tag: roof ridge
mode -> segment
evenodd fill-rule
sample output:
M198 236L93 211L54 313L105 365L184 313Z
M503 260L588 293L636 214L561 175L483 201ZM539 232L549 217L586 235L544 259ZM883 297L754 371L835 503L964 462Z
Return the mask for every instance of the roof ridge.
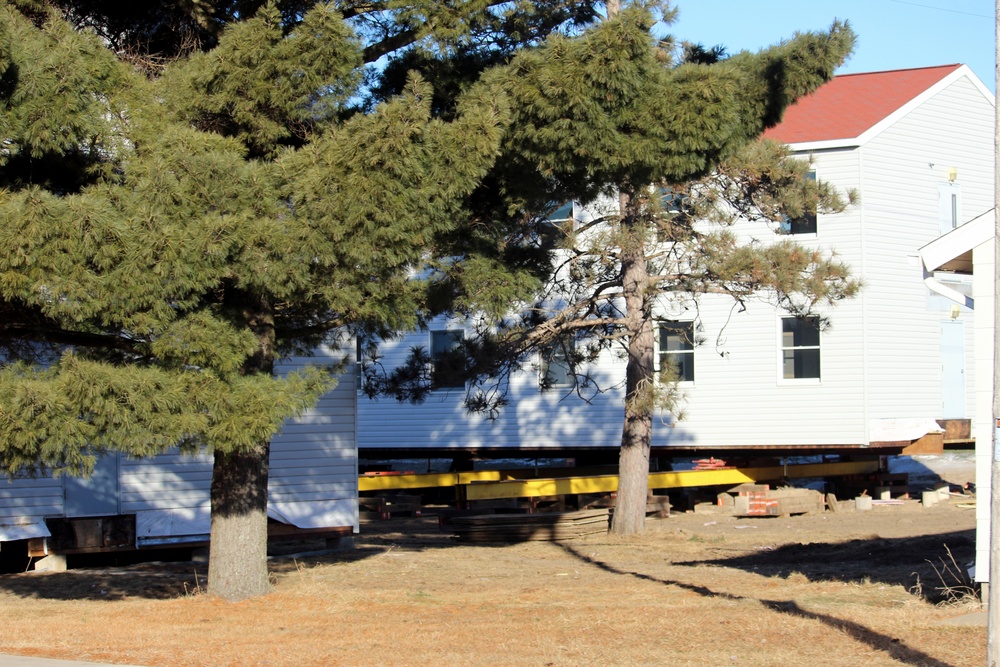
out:
M962 66L963 63L948 64L929 66L901 68L869 71L865 72L854 72L839 74L835 74L834 78L841 78L885 74L908 72L924 70L945 69L956 69Z
M851 141L857 139L940 83L962 70L963 64L942 65L839 75L798 100L786 109L782 122L764 132L763 137L790 144Z

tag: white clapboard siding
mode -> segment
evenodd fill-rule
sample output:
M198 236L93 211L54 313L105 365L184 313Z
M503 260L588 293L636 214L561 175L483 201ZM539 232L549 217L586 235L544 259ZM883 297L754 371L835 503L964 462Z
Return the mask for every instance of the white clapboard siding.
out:
M354 372L352 364L339 376L338 385L313 407L299 416L288 421L272 440L271 449L269 487L269 514L301 528L358 527L357 502L356 405L357 395ZM276 369L278 374L291 372L310 364L336 364L351 353L349 349L322 347L309 357L294 357L286 360Z
M922 267L913 260L919 249L941 235L938 211L939 184L947 182L949 169L957 170L956 183L961 187L961 222L992 209L992 106L968 78L961 78L917 107L859 150L866 171L862 205L867 252L866 290L867 362L869 381L869 407L872 418L938 416L942 408L940 322L949 319L949 305L935 303L922 283ZM965 357L966 417L974 417L975 357L972 344L974 333L974 312L963 308L958 320L964 322L968 348Z
M337 387L323 396L314 407L287 422L272 440L269 483L269 516L303 528L357 527L356 392L353 369L351 365L343 372ZM137 516L137 536L140 546L204 539L210 529L209 494L212 472L212 456L206 453L187 455L174 450L149 458L120 457L117 483L120 512ZM62 516L64 512L64 487L62 478L45 476L32 479L0 480L0 518L33 519ZM309 364L335 364L351 351L345 349L320 348L312 357L294 357L279 363L276 372L283 375Z
M171 510L198 507L208 508L208 490L211 482L212 458L207 454L184 455L174 450L154 457L137 459L122 457L120 472L121 511L126 515L149 510Z
M10 479L6 477L0 477L0 519L9 518L34 518L62 514L64 498L62 480L51 475Z

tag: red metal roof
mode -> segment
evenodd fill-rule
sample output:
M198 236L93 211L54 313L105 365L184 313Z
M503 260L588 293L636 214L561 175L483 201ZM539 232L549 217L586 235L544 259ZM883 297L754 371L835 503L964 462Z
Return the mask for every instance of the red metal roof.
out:
M781 123L765 132L764 137L790 144L808 142L856 138L961 66L953 64L933 67L842 75L837 76L787 109Z

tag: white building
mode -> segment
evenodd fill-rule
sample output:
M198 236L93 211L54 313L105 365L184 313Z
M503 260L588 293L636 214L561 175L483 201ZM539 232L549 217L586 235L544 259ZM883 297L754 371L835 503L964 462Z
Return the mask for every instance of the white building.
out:
M51 543L66 542L50 536L50 528L73 531L69 553L115 549L142 548L207 542L210 530L209 492L212 472L212 455L185 456L172 452L141 460L115 453L98 460L92 477L49 476L8 480L0 475L0 550L7 541L48 538ZM336 536L358 532L356 431L355 406L357 395L353 372L346 372L335 389L322 397L316 406L295 419L289 420L271 442L267 516L280 528L271 532L287 536L310 534ZM277 373L287 373L306 363L335 363L344 357L345 350L323 349L311 358L295 357L279 363Z
M767 304L753 304L744 312L735 312L729 300L706 298L696 311L658 313L665 320L689 324L702 342L692 349L660 350L689 365L684 419L671 427L665 418L655 426L654 449L694 447L707 454L713 449L822 447L832 449L868 447L871 443L911 441L938 427L935 419L973 419L979 410L974 391L977 369L973 310L945 296L971 293L971 279L959 274L931 273L926 282L919 250L948 231L990 213L993 206L993 96L966 66L950 66L839 76L788 110L784 122L765 135L791 145L796 154L812 158L817 176L843 190L856 189L860 194L858 205L793 229L795 241L837 252L865 282L861 296L825 311L831 326L821 332L810 331ZM511 380L509 405L499 419L491 422L463 410L463 387L436 390L422 405L358 398L359 447L363 455L415 450L544 451L619 447L624 395L620 387L583 402L568 389L540 392L538 373L525 372ZM432 351L445 349L453 337L462 335L462 323L439 321L427 331L381 346L386 367L401 361L415 344ZM623 361L608 353L593 371L605 388L618 384L623 374ZM740 230L766 242L774 232L744 225ZM987 438L978 422L973 435ZM670 344L669 332L659 338Z

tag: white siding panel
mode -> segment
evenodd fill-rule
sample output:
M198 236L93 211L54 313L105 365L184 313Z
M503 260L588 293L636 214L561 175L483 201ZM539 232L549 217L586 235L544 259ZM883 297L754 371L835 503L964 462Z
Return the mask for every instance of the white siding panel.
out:
M746 312L736 312L731 301L721 298L705 298L697 311L703 343L695 349L695 383L685 386L684 419L671 427L666 415L654 422L654 445L860 444L865 441L862 376L858 371L863 317L860 298L829 310L832 327L822 335L823 376L821 384L788 384L779 382L778 313L766 303L751 303ZM563 392L540 393L535 372L524 372L512 380L509 405L494 423L466 412L461 405L462 391L434 392L423 405L398 404L390 399L359 399L359 447L364 448L500 448L617 447L620 441L624 410L622 389L623 361L609 352L598 363L600 385L610 391L591 397L589 403ZM861 262L860 215L857 206L841 214L820 216L816 237L799 239L802 243L835 251L852 266ZM833 151L814 156L818 175L845 190L859 187L860 179L856 151ZM400 363L412 346L428 344L426 332L383 345L385 366ZM760 225L740 224L734 230L744 238L775 239L774 232Z
M303 528L320 528L353 526L357 531L357 499L349 499L329 500L319 499L307 502L284 502L269 505L268 515L280 521Z
M21 518L37 518L62 515L64 509L64 498L62 482L60 478L47 475L31 478L10 478L0 475L0 519L12 517Z
M620 439L621 392L612 390L604 394L593 395L589 405L574 394L558 388L542 393L537 386L537 370L528 370L513 379L510 389L510 403L497 420L492 421L481 415L468 413L462 405L463 390L434 391L421 405L403 404L384 397L376 400L358 397L359 447L378 448L508 448L527 447L554 448L562 446L595 447L615 446ZM420 333L383 345L386 366L405 357L407 349L425 338ZM607 388L615 382L608 376L615 366L615 360L608 353L593 370Z
M287 423L273 439L270 463L270 513L277 518L284 517L303 527L332 527L357 526L356 390L352 365L345 370L338 386L320 399L315 407ZM121 457L119 471L120 508L122 512L140 517L140 538L147 541L171 537L174 530L188 535L206 532L213 457L206 453L187 455L173 450L154 457L139 459ZM51 476L34 479L0 479L0 518L61 516L64 511L64 494L62 480ZM290 358L277 366L276 373L280 375L314 363L339 363L351 350L322 348L314 356Z
M186 455L174 450L157 456L143 459L121 459L120 475L121 511L127 514L153 510L166 510L208 506L208 494L211 480L212 458L206 454Z
M695 444L718 445L858 444L864 441L863 386L862 375L857 372L857 355L862 346L862 297L820 311L829 319L829 328L821 333L821 381L787 381L780 378L780 312L765 302L751 302L745 312L735 312L728 298L705 299L701 311L706 342L702 347L694 390L690 393L686 419L677 427L697 435L688 439ZM839 214L819 214L816 234L791 237L795 242L837 255L859 276L862 272L862 250L859 207L852 207ZM810 156L818 178L833 184L842 194L861 185L856 151L826 151ZM746 229L747 222L736 227Z
M357 486L349 482L338 484L326 484L320 485L304 482L293 485L279 485L269 488L269 504L279 507L288 502L323 502L341 500L350 500L352 486Z
M355 408L357 397L354 371L351 363L339 377L337 386L321 398L317 405L287 422L272 440L271 449L269 487L269 513L277 517L283 516L298 527L320 527L357 526L357 457L356 442L357 426ZM294 357L283 361L276 369L276 374L290 372L309 364L337 364L353 353L351 349L322 347L312 357Z
M992 208L992 106L967 79L963 78L913 111L861 149L864 168L863 212L867 255L866 285L867 369L869 380L869 409L873 418L888 417L940 418L942 405L940 321L950 318L947 311L929 307L928 291L922 283L922 269L914 259L919 248L940 236L938 205L939 184L947 182L949 169L955 169L961 190L961 221L966 221ZM969 418L974 414L973 389L976 363L970 341L966 355L966 405ZM967 310L961 315L971 342L974 314Z

